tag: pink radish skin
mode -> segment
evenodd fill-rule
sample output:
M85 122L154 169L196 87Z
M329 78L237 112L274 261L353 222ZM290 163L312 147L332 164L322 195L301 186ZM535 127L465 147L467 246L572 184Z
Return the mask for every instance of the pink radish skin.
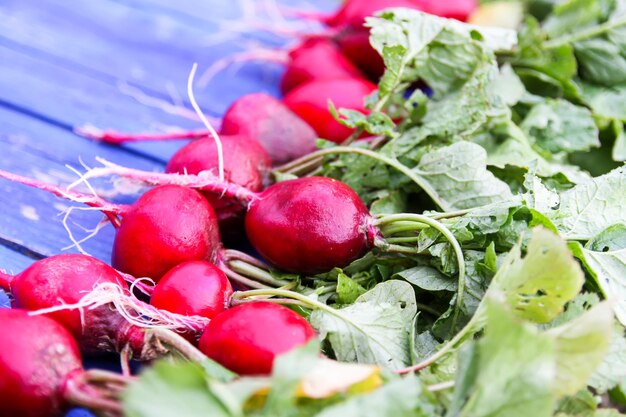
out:
M368 113L364 103L366 97L377 89L376 85L364 79L352 78L347 79L314 81L300 86L292 91L284 98L284 102L293 112L297 114L316 130L320 137L340 144L352 134L353 130L338 123L329 111L329 101L333 103L336 108L345 108Z
M295 88L301 85L314 80L327 80L347 78L364 78L364 74L345 57L333 41L327 38L314 38L307 39L301 44L289 52L290 62L287 64L285 72L281 79L281 92L285 95Z
M375 233L372 228L368 210L359 197L351 188L339 181L324 177L307 177L299 179L286 181L275 184L267 189L251 203L246 218L246 232L251 243L265 259L284 270L297 273L314 274L345 266L362 255L373 246Z
M275 357L305 343L315 337L315 332L308 322L296 313L286 307L268 302L252 302L234 307L218 315L209 323L202 336L199 343L199 349L209 357L232 371L242 375L265 375L271 372Z
M69 332L57 322L47 317L39 316L29 316L25 310L0 309L0 392L0 417L50 417L57 416L72 403L79 405L88 406L121 416L121 406L113 401L100 397L94 387L85 386L89 375L82 368L82 360L76 343ZM98 371L101 381L105 374L113 381L119 381L123 377L114 377L102 371Z
M263 189L268 177L271 166L271 162L267 154L261 145L245 136L221 135L221 139L223 147L224 167L224 180L240 185L252 191L257 192ZM181 173L197 174L203 171L211 171L216 175L218 170L218 156L217 147L213 139L201 139L189 143L174 154L167 165L165 171L169 173ZM232 241L239 240L243 232L243 220L244 210L242 206L208 192L203 193L215 211L219 222L221 234L225 241Z
M257 93L244 96L236 100L225 113L221 131L224 135L245 135L259 142L267 152L273 164L280 164L290 161L315 150L317 134L306 122L294 113L280 101L275 98L263 93Z
M205 261L189 261L176 266L166 274L163 277L155 287L150 302L155 307L182 315L192 315L205 317L211 319L226 309L230 303L230 299L233 293L233 289L225 274L217 266Z
M198 191L175 185L165 185L151 189L145 193L122 213L122 220L115 237L112 256L112 267L137 277L149 277L157 282L170 269L183 262L193 260L207 260L215 262L222 247L221 243L216 214L206 199Z

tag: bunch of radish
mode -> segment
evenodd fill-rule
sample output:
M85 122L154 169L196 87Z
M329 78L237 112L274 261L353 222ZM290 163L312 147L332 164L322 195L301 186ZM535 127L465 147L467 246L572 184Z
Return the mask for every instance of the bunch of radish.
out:
M171 157L163 173L149 173L111 165L89 171L81 181L100 175L118 175L154 185L131 205L114 204L98 197L2 171L0 177L22 183L100 210L116 230L110 265L86 255L58 255L39 261L15 276L0 271L0 288L11 294L14 310L0 310L0 376L0 395L0 401L11 406L0 415L53 416L70 403L86 406L114 415L122 413L115 399L131 376L121 376L83 370L79 352L121 352L124 371L129 374L128 359L150 361L174 349L193 361L209 357L238 374L253 375L270 373L275 356L315 338L315 331L301 315L267 297L288 295L300 282L276 278L273 270L309 277L343 267L372 251L408 254L415 253L416 231L428 226L437 229L452 243L459 267L459 282L465 282L462 250L450 232L435 219L417 214L372 215L353 189L334 179L312 176L272 183L272 165L285 164L289 172L298 172L321 154L315 152L318 137L340 144L360 135L337 121L328 109L329 103L366 114L365 98L377 90L375 83L385 69L382 60L369 44L365 18L387 7L408 7L464 21L476 5L473 0L445 2L433 0L349 0L333 15L296 13L300 18L314 19L327 26L326 32L304 35L289 50L266 53L261 57L286 64L281 86L283 100L259 93L241 97L226 110L219 135L199 110L191 91L195 66L189 80L189 96L207 130L162 134L127 135L110 131L76 130L81 134L114 144L142 140L194 139ZM246 237L263 260L223 247L222 238L230 242ZM142 287L150 302L138 299L131 290ZM35 343L25 341L25 333L38 335ZM410 176L410 172L393 161L388 163ZM153 287L142 285L144 277L155 283Z

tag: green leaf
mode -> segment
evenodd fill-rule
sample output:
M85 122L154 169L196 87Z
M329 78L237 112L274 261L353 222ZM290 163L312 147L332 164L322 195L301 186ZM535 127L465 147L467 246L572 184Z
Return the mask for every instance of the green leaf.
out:
M472 359L466 362L457 375L457 387L454 394L456 404L464 403L460 410L449 408L447 416L472 417L502 416L511 417L550 417L556 400L551 392L556 375L554 343L550 338L540 334L532 327L519 321L502 305L492 300L486 306L487 321L485 335L478 343L472 354Z
M482 206L493 203L512 199L512 194L507 184L498 179L486 169L487 154L482 147L468 142L459 142L452 145L438 149L423 156L416 168L421 176L425 178L437 193L442 201L446 203L446 210L459 210Z
M597 401L593 394L587 390L581 390L573 396L568 396L560 401L557 410L556 417L565 417L569 416L584 417L593 417L597 408Z
M360 296L366 291L362 286L341 271L338 275L337 290L338 300L340 304L352 304Z
M626 379L626 339L623 333L623 328L616 326L608 351L603 360L594 373L589 381L589 385L595 389L598 393L604 393L618 385Z
M300 382L306 374L310 372L317 364L319 360L320 346L319 341L313 340L305 345L278 356L273 365L271 380L271 389L263 407L263 413L277 417L283 415L293 415L285 412L296 405L296 393Z
M555 37L578 30L581 28L590 26L596 24L603 15L603 11L598 0L567 0L559 3L554 9L551 15L545 21L543 25L550 37Z
M545 36L536 20L531 17L527 17L519 33L519 51L512 63L517 73L525 84L530 93L546 95L554 97L562 95L576 96L576 89L571 80L577 74L577 64L572 46L566 43L549 49L544 48ZM552 85L557 90L547 95L545 89L539 88L532 83L543 78L544 84Z
M410 327L417 310L414 291L409 283L396 280L391 280L379 284L371 290L359 297L354 304L339 310L334 314L321 310L316 310L311 314L310 321L320 334L320 339L327 339L338 360L342 361L371 364L378 364L387 368L396 369L409 365L411 360L410 343Z
M607 174L590 180L560 194L560 203L558 209L545 213L555 224L564 237L568 239L588 240L609 226L619 223L626 223L626 211L623 207L626 200L626 168L620 167Z
M243 416L240 404L224 390L210 390L203 369L192 363L173 363L162 361L144 371L138 381L130 385L124 394L123 401L126 415L130 417L177 417L183 415L187 417L197 417L210 415L217 417L228 417ZM214 386L220 386L216 382Z
M513 106L519 102L526 92L526 90L520 79L509 64L505 64L500 68L500 72L491 85L491 89L492 93L500 97L500 98L507 106Z
M582 261L585 268L593 278L597 286L606 298L613 299L616 301L615 310L617 317L622 324L626 324L626 248L607 252L599 252L583 248L579 243L572 243L571 246L576 256Z
M614 85L609 88L588 83L582 83L583 98L593 111L595 115L610 119L614 119L622 121L626 121L626 86L622 85Z
M608 86L619 84L626 82L626 58L620 54L620 47L607 39L596 38L576 43L575 46L576 56L580 65L583 78L592 82Z
M492 49L512 49L516 40L513 32L505 29L481 28L446 19L404 8L389 9L378 18L366 18L366 25L371 27L370 42L383 58L387 66L387 70L380 83L380 101L384 104L392 95L408 88L409 84L421 78L439 95L457 88L470 78L480 63L494 59Z
M417 267L409 268L395 275L426 291L446 291L455 292L457 288L457 282L451 278L447 277L434 268L426 266L415 266Z
M589 110L583 107L577 106L564 100L548 100L534 106L524 120L521 126L535 141L538 146L553 153L561 152L586 151L593 147L599 147L598 130Z
M315 417L344 417L348 416L371 417L388 417L407 416L436 417L435 408L426 396L425 391L418 379L412 375L401 379L395 379L370 394L355 396L339 404L327 408Z
M626 224L620 223L609 227L588 241L584 248L591 250L600 252L617 251L626 248Z
M522 259L520 245L515 246L509 253L493 279L489 291L500 291L504 293L508 303L516 314L526 319L539 323L548 323L562 312L566 303L574 298L580 291L584 282L584 274L568 249L566 242L551 232L541 228L533 229L532 237L528 243L526 256Z
M573 395L582 388L586 386L592 374L600 364L607 353L613 332L613 312L609 303L604 302L597 305L582 315L558 327L548 330L545 334L551 337L555 341L556 355L556 383L553 388L557 396Z

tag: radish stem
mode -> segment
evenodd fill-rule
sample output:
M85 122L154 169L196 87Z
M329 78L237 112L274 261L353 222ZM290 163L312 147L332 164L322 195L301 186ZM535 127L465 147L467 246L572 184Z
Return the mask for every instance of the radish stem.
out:
M391 237L387 227L399 221L403 222L412 221L430 226L440 232L448 241L452 247L456 255L459 273L457 294L455 304L455 311L452 321L451 332L455 330L459 314L464 301L465 289L465 279L466 269L464 257L461 246L450 230L444 225L436 220L429 217L417 214L395 214L391 215L381 215L375 222L376 226L380 227L381 231L385 237ZM385 243L389 242L382 238L379 244L385 251ZM396 248L401 245L393 245L391 249ZM416 248L411 248L415 254Z

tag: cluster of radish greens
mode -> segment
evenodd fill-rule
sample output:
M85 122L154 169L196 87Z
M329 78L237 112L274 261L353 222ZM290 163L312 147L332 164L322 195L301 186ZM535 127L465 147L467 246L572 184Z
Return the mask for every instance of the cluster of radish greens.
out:
M111 266L84 255L61 255L44 260L16 276L0 275L0 287L10 290L18 307L34 311L40 326L57 326L50 337L75 338L83 351L104 350L121 352L122 358L149 361L167 354L187 358L146 366L139 379L81 370L75 342L68 342L64 389L41 407L60 409L64 401L136 417L203 416L586 416L619 416L626 405L626 180L626 110L626 3L622 0L531 0L524 2L483 2L481 16L501 12L516 17L517 29L486 28L405 8L391 8L366 19L367 41L378 58L359 68L347 51L363 35L344 28L374 11L354 9L363 2L347 1L334 17L304 14L300 17L320 20L333 30L304 40L280 59L289 63L281 87L286 96L282 102L260 93L239 99L224 116L220 135L203 131L171 135L142 135L144 139L193 138L171 159L163 173L145 172L103 161L67 188L54 187L2 171L0 175L100 209L116 229ZM121 177L153 186L132 205L117 205L76 190L79 185L97 177ZM358 86L348 102L326 98L342 88L337 77L350 76ZM223 247L244 234L261 259ZM112 132L81 132L115 144L143 138ZM317 70L300 57L337 56L327 69ZM2 310L2 323L25 321L24 312ZM134 296L126 281L151 296L149 304ZM0 403L15 394L0 385ZM409 0L368 5L409 6ZM307 82L324 82L325 88L307 87ZM16 347L27 362L28 348ZM110 399L123 391L121 404ZM56 290L40 290L54 281ZM154 288L138 278L156 281ZM59 269L69 278L58 281Z

